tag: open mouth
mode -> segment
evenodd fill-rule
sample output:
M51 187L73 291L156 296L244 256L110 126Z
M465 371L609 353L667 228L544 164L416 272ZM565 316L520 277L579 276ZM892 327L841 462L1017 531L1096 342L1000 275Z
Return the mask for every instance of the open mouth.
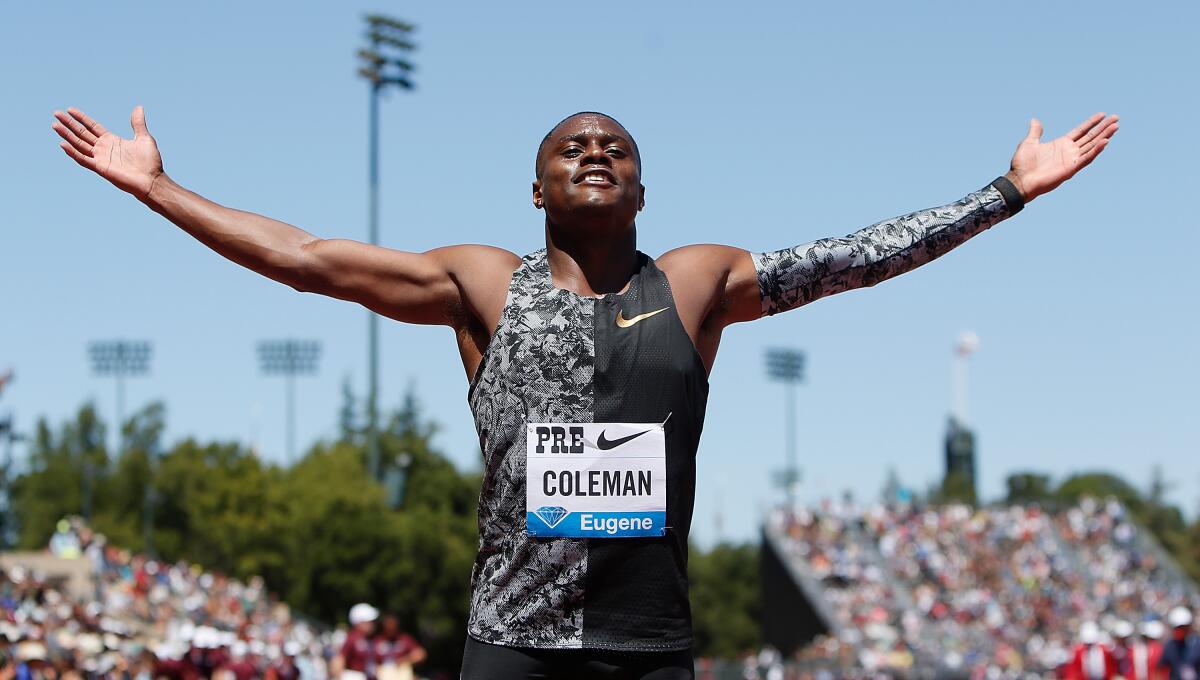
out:
M597 185L617 185L616 177L611 172L606 169L600 168L592 168L578 174L574 180L574 184Z

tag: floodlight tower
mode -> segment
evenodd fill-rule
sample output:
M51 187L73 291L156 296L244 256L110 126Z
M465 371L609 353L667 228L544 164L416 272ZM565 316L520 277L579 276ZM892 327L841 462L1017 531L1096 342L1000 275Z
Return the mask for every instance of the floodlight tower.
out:
M315 373L321 349L320 342L309 340L284 339L259 342L258 353L262 372L269 375L284 375L286 396L286 454L288 463L294 462L295 416L295 396L294 379L296 375Z
M114 377L116 385L115 426L117 441L115 452L117 456L124 452L125 445L124 432L124 382L126 378L144 375L149 372L149 364L152 354L152 347L149 341L109 340L91 342L88 349L93 371L97 375ZM90 519L92 494L92 471L90 462L85 456L83 474L84 482L82 511L85 519Z
M956 493L968 492L968 498L974 500L977 475L975 434L967 424L968 412L967 401L967 358L979 349L980 339L973 331L962 332L954 346L953 373L953 400L952 413L948 423L944 447L945 467L946 471L944 485L951 484Z
M953 415L964 428L967 424L968 410L968 403L967 386L968 382L967 367L967 358L979 349L980 340L977 334L972 331L964 331L960 335L955 345L953 367Z
M770 349L766 354L768 377L785 383L786 409L786 463L780 483L784 486L789 508L795 504L800 478L796 447L796 422L795 413L796 385L803 381L805 358L804 352L793 349Z
M375 246L379 243L378 220L378 196L379 174L378 152L379 138L379 101L381 93L390 87L411 91L415 87L410 76L415 67L405 56L417 47L409 38L416 27L412 24L376 14L368 14L365 18L367 25L366 37L370 46L359 50L358 55L364 63L357 72L369 82L369 242ZM369 371L369 384L367 402L367 439L369 472L375 480L381 479L378 416L378 316L369 311L368 331Z

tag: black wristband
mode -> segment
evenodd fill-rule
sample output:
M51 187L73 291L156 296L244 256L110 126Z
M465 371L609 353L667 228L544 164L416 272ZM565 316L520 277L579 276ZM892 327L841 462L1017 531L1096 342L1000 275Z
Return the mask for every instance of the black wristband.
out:
M989 184L1000 192L1011 215L1014 215L1022 210L1024 206L1024 199L1020 191L1006 176L1000 176Z

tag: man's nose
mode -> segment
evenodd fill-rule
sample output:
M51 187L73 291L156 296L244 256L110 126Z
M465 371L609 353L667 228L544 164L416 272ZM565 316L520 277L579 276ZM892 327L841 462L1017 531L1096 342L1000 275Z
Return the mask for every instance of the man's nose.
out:
M611 158L605 153L602 145L598 144L591 144L586 147L584 155L580 159L582 164L586 165L597 164L601 164L607 166L611 166Z

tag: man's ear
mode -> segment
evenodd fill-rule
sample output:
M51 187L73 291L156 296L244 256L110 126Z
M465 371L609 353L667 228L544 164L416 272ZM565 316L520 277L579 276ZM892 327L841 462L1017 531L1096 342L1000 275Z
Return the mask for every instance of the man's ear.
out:
M540 179L534 181L532 184L532 197L535 208L542 209L544 205Z
M645 205L645 192L646 190L644 185L640 185L639 204L638 211L640 212L644 209Z

